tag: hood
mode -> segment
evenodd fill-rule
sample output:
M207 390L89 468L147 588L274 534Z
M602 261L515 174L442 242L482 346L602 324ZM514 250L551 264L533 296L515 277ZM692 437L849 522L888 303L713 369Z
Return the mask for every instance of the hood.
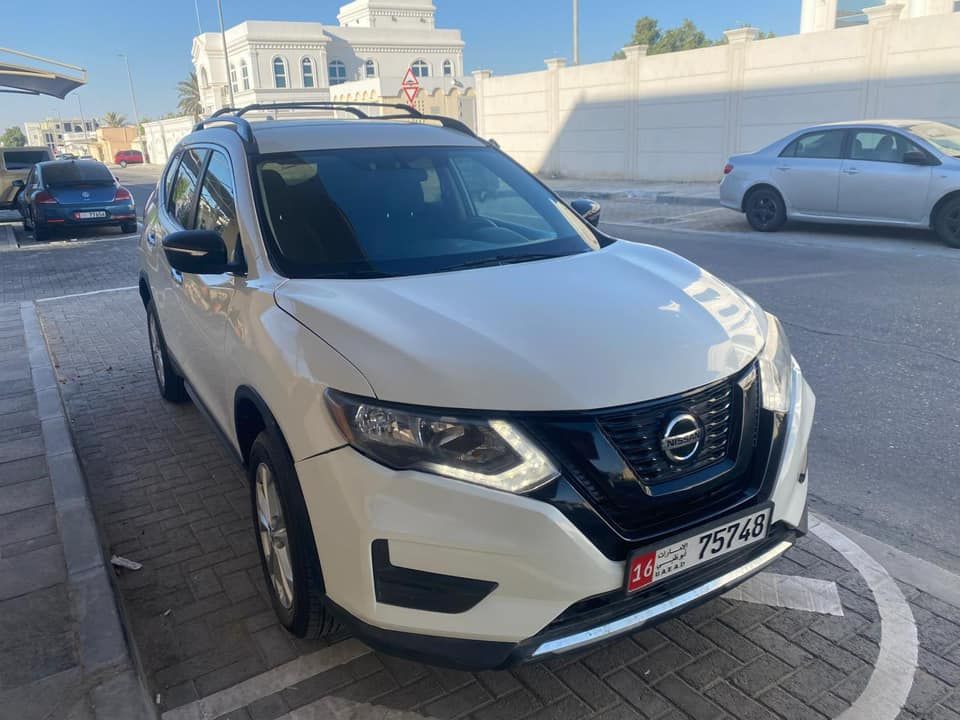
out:
M598 252L548 260L438 274L381 279L288 280L276 292L277 304L341 353L364 374L379 399L435 407L525 411L600 409L658 398L695 388L741 370L761 351L767 321L752 301L685 259L659 248L619 241Z

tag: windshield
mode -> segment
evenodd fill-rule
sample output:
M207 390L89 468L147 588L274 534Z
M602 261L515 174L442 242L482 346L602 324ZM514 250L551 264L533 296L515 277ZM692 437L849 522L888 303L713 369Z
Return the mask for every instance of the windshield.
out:
M267 228L274 239L281 271L292 277L374 277L421 274L558 257L599 249L598 240L584 221L556 199L523 169L492 148L414 147L321 150L260 156L257 171Z
M43 165L42 170L42 175L45 186L50 187L61 187L77 185L112 185L115 181L108 168L103 164L92 162L65 162Z
M946 154L956 157L960 157L960 128L945 123L933 122L912 125L908 129L913 133L930 143Z

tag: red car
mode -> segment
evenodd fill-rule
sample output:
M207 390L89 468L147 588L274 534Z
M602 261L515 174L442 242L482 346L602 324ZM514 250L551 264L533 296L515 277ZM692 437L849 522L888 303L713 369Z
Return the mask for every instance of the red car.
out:
M144 161L142 151L131 149L129 150L121 150L117 152L114 157L114 163L119 165L124 168L131 164L142 164Z

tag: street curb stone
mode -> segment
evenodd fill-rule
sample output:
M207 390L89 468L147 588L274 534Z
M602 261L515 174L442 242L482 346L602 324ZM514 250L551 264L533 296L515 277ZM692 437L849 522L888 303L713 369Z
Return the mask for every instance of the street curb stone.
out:
M68 584L79 624L79 655L85 675L107 671L112 677L91 690L97 720L123 717L132 720L145 720L158 717L136 672L126 642L127 635L104 557L98 530L51 362L34 302L21 302L20 309L35 395L40 414L45 457L53 490L53 498L64 554ZM123 692L116 692L122 684ZM103 703L95 701L102 696Z

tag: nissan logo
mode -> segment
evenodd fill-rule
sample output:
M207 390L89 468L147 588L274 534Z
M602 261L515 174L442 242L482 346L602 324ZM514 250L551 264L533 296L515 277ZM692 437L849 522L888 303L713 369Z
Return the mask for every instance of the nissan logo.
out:
M668 459L675 463L682 463L694 458L700 448L704 431L698 419L693 414L685 413L674 416L667 425L660 440L661 448Z

